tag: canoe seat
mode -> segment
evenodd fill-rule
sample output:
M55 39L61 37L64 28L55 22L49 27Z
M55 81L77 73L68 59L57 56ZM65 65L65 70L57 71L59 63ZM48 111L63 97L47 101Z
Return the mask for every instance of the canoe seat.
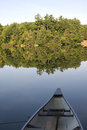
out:
M34 125L28 124L27 123L27 127L30 128L36 128L40 129L42 128Z
M43 109L44 112L70 112L70 110L60 109Z
M43 113L39 113L38 116L53 116L66 117L73 117L73 114L70 113L70 110L62 109L43 109Z
M72 130L81 130L81 127L77 126L77 127Z
M48 113L46 114L38 114L38 116L53 116L66 117L73 117L73 114L69 114L57 113Z

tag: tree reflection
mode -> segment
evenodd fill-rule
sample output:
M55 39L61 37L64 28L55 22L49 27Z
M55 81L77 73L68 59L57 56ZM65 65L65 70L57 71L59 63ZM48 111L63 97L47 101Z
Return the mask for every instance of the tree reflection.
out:
M56 48L54 45L54 47L49 49L49 47L45 46L41 47L40 46L36 47L22 47L24 48L18 47L10 47L0 48L0 66L1 68L5 66L6 65L12 66L17 68L21 67L30 68L28 67L33 67L37 68L37 72L40 76L43 72L49 73L48 74L52 73L52 74L57 70L58 70L62 72L67 69L69 68L73 68L75 69L79 67L82 61L86 61L87 59L87 49L80 46L71 48L70 46L65 46L61 48Z

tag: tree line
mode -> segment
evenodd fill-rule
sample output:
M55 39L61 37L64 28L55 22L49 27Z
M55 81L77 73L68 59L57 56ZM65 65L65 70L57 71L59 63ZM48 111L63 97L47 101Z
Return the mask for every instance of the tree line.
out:
M16 46L30 46L30 47L35 44L38 44L38 46L48 46L50 49L53 46L59 47L64 46L70 45L73 46L78 46L81 42L82 41L87 39L87 25L81 25L80 21L78 19L74 18L75 19L70 19L64 18L61 16L58 18L54 18L53 15L50 15L46 14L46 16L44 18L39 15L41 14L37 14L35 17L35 22L27 22L19 24L15 23L11 24L12 25L2 26L0 23L0 45L4 46L8 46L7 45L15 47Z

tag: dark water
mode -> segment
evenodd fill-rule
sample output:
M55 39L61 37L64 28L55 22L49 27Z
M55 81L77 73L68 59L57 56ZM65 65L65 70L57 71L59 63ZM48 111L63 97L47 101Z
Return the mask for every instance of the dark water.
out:
M68 69L62 72L58 70L55 71L54 74L48 74L44 72L43 73L42 75L38 75L36 72L37 69L35 68L23 68L21 67L17 69L12 67L6 66L5 67L0 69L0 122L8 122L23 121L27 120L41 105L45 103L45 101L49 99L49 97L53 94L56 89L57 88L61 88L65 97L69 102L74 109L78 116L83 126L84 130L87 130L87 62L81 62L81 66L79 68L75 69ZM0 124L0 130L20 130L24 123L24 121L23 123L5 124Z

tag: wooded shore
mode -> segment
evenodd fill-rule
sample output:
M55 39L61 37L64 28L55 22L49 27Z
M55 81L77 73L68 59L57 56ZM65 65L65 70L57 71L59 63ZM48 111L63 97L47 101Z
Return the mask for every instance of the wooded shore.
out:
M45 17L41 17L38 13L35 17L35 22L27 22L19 24L15 23L12 23L14 24L4 26L0 25L0 46L5 47L6 45L10 45L14 47L17 46L21 47L28 46L45 46L49 46L50 49L54 47L70 46L76 46L80 45L77 43L81 43L82 46L85 47L87 46L85 41L87 40L87 25L81 25L80 21L78 19L74 18L75 19L70 19L64 18L61 16L58 18L54 18L53 15L48 15L48 13Z

